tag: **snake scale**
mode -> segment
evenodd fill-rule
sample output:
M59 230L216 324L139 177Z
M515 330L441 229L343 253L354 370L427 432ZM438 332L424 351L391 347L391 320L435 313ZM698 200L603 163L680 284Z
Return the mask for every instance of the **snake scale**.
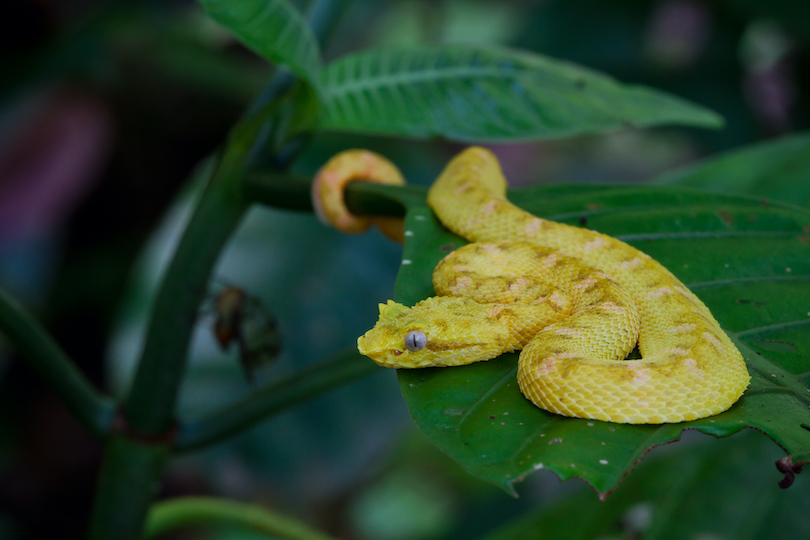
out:
M381 305L377 325L358 339L358 350L382 366L400 368L463 365L491 359L505 352L520 350L517 378L521 392L539 408L562 415L621 423L652 424L687 421L715 415L734 405L751 381L741 355L706 306L659 262L624 242L594 231L542 219L520 209L506 199L506 183L496 157L483 147L470 147L452 159L430 189L427 202L444 226L472 243L450 253L434 270L433 281L436 295L409 307L391 301ZM313 194L320 217L340 226L323 213L325 207L347 214L340 194L348 180L374 177L372 170L393 168L383 157L364 151L350 151L330 160L316 177ZM636 344L643 358L634 360L624 359ZM401 184L401 176L387 182Z

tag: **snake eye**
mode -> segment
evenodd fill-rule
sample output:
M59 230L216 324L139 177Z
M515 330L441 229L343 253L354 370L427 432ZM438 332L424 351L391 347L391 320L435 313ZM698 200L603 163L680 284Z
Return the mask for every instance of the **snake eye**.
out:
M409 351L414 352L421 350L426 346L427 340L426 335L421 331L415 330L407 333L405 337L405 346Z

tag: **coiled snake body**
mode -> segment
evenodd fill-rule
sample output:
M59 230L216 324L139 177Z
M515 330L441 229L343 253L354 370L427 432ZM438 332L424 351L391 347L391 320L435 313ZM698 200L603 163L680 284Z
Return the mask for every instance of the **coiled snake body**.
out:
M703 303L663 266L642 252L614 238L593 231L541 219L506 201L506 183L496 158L486 149L472 146L451 161L429 191L428 203L445 227L472 242L448 255L436 268L433 278L436 295L409 308L392 301L380 305L380 318L374 328L358 339L358 350L382 366L402 368L463 365L493 358L505 352L520 350L518 381L522 393L538 407L560 415L624 423L658 423L687 421L718 414L736 402L751 381L742 356ZM315 196L325 188L323 178L336 173L327 163L316 180ZM637 343L642 356L641 360L624 360Z

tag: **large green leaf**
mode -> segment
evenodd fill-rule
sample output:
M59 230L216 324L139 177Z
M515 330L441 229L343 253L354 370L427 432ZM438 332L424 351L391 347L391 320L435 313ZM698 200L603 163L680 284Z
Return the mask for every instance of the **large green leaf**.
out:
M754 145L731 152L721 157L667 174L656 180L658 184L676 185L759 196L805 206L810 206L810 133L805 133Z
M758 465L774 458L774 448L759 434L749 432L721 441L706 441L675 452L664 452L652 458L631 475L621 490L604 502L598 501L590 490L581 490L559 502L520 519L487 536L484 540L537 540L542 539L591 540L595 538L643 538L647 540L717 539L806 540L810 535L810 514L806 510L810 489L808 478L800 478L790 490L783 490L772 480L773 469Z
M263 57L275 63L285 65L293 72L316 86L318 81L318 72L322 66L318 43L303 16L286 0L199 0L208 15L233 33L244 45Z
M321 125L324 129L373 133L422 138L436 136L462 140L513 140L563 137L576 134L605 132L626 125L644 126L674 124L703 127L720 127L723 119L709 110L663 92L640 86L624 85L598 72L531 53L500 48L472 46L427 46L415 48L374 49L347 56L328 65L323 71L324 105L321 111Z
M736 405L721 415L687 423L663 425L624 425L565 418L539 410L520 395L515 378L517 354L505 355L485 363L456 368L399 371L400 387L413 417L426 436L474 475L514 492L514 484L532 472L545 467L564 479L579 477L587 480L604 497L651 447L678 439L682 430L688 428L723 437L750 426L761 430L787 451L794 464L810 461L810 304L810 212L784 204L663 187L542 186L509 193L513 202L537 215L575 225L584 225L627 241L659 260L701 297L742 351L752 377L752 385ZM408 305L432 294L431 273L438 260L464 241L443 229L426 207L413 204L406 215L406 241L395 297Z

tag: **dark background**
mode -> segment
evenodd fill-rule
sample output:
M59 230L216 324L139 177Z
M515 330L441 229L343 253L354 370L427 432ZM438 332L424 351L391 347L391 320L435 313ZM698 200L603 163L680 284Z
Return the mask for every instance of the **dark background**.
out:
M191 2L145 2L14 0L4 5L0 19L0 285L36 314L95 384L120 394L126 387L150 295L182 214L184 187L194 168L222 142L229 128L271 75L273 68L233 41ZM666 170L743 145L807 129L810 118L810 10L802 0L633 1L629 0L350 2L325 54L327 59L374 45L450 42L494 43L527 49L604 71L622 81L655 86L711 108L725 116L727 127L719 132L676 129L624 130L608 135L494 148L517 186L545 182L645 182ZM177 459L170 467L161 495L213 494L266 503L347 538L466 538L575 489L544 474L526 484L517 502L466 475L429 445L412 425L391 372L381 372L282 415L213 450ZM274 364L258 371L259 381L268 380L348 345L375 319L376 302L390 296L400 249L375 234L349 240L320 226L312 217L256 208L233 240L216 273L218 283L242 285L277 317L286 347ZM101 446L78 426L25 362L0 341L0 538L81 538L89 514ZM193 416L249 392L233 352L220 353L210 334L212 315L203 307L193 349L192 369L181 399L182 412ZM351 147L374 147L400 164L411 182L428 183L459 145L326 134L317 135L295 169L309 175L334 152Z

